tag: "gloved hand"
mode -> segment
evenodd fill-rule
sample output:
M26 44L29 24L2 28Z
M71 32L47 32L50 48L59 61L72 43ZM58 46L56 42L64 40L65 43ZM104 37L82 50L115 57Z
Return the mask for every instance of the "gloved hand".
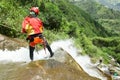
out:
M26 42L27 41L31 40L31 36L29 36L26 38Z
M27 37L26 40L27 42L29 39L29 37Z
M30 36L29 36L25 39L28 41L33 42L34 41L34 37Z

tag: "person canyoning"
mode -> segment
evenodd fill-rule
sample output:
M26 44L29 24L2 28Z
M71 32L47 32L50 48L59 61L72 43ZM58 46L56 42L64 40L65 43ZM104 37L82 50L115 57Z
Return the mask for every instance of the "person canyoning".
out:
M41 44L45 47L43 48L47 48L50 54L50 56L51 58L54 54L52 50L47 41L46 39L45 41L45 38L42 33L43 33L44 29L43 31L44 28L42 20L37 17L40 12L38 7L34 7L30 8L30 10L29 15L25 17L22 23L22 33L26 33L28 35L26 39L27 40L29 40L29 47L30 59L33 60L34 56L33 52L34 53L35 46L38 44Z

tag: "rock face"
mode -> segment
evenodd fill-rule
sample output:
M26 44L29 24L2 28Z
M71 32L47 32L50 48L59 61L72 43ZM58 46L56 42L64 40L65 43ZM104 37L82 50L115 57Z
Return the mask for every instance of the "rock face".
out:
M15 39L11 38L10 38L6 36L4 36L0 34L0 49L5 50L6 49L11 50L15 50L21 48L19 47L24 47L28 45L25 41L18 39L13 38Z
M52 59L48 59L35 61L28 63L21 63L23 62L19 63L18 62L16 63L12 63L14 62L10 63L10 62L5 64L4 62L4 64L0 63L0 78L1 78L0 80L100 80L96 78L90 76L85 72L83 70L74 60L67 52L62 49L60 49L55 52L56 53L54 57Z
M94 77L89 76L81 67L69 54L63 49L61 48L57 50L56 49L54 57L50 58L52 59L47 59L35 61L27 63L21 62L6 62L0 61L0 80L100 80ZM2 35L0 35L0 49L4 50L6 49L11 50L15 50L20 48L21 47L25 47L29 44L24 41L19 39L12 39ZM108 80L110 80L109 78Z
M6 39L1 35L0 36L0 42L4 40Z

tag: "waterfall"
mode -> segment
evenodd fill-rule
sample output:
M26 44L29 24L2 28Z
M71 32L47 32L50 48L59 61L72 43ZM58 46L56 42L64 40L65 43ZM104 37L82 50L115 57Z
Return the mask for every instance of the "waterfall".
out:
M83 69L83 70L91 76L99 78L102 80L107 80L106 77L101 76L101 74L95 69L97 68L93 66L95 65L91 63L90 58L90 57L86 55L87 56L78 55L77 50L74 46L72 40L70 39L68 40L61 40L54 42L51 44L51 47L54 53L57 49L62 48L70 54L75 60ZM30 49L21 47L20 49L13 51L9 51L5 49L4 51L0 50L0 61L10 61L17 62L21 62L23 61L28 62L30 61L29 54L29 50ZM39 52L35 51L34 54L34 60L39 60L44 59L50 55L48 51L46 51L46 54L43 48L42 50L38 51ZM81 50L80 50L81 52L83 51Z

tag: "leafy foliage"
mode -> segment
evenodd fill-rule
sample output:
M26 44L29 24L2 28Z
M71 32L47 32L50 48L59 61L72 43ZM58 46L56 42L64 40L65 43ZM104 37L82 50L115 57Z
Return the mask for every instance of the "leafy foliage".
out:
M115 37L113 38L114 37L108 38L106 38L96 37L92 39L93 44L99 48L103 50L101 51L104 51L104 53L109 53L107 54L112 55L120 64L120 58L119 60L120 54L119 56L120 52L120 49L119 51L120 47L120 38L119 37Z
M53 3L46 3L45 5L44 14L45 18L44 25L45 25L47 29L52 29L50 30L54 29L58 29L59 31L62 19L62 14L58 7L57 6L52 4Z

